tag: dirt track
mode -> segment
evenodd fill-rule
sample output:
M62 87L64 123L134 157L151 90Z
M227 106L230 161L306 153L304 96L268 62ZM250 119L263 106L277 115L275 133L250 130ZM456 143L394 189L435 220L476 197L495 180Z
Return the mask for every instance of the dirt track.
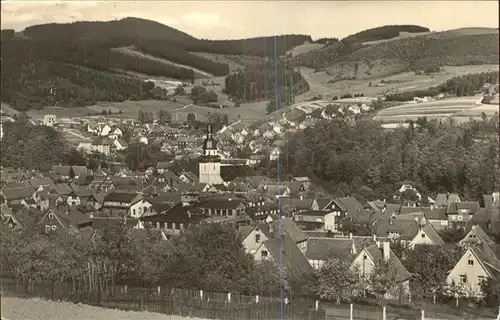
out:
M2 320L101 320L203 320L198 318L189 318L177 316L170 316L158 313L125 311L113 309L107 309L81 304L76 304L68 302L56 302L44 300L36 298L32 299L25 299L6 297L2 297L1 302L1 308Z

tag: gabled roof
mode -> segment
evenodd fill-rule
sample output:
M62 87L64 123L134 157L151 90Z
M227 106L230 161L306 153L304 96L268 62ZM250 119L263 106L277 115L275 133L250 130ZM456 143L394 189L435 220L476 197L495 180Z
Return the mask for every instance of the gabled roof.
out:
M309 274L314 271L304 255L290 236L286 234L284 234L281 239L277 238L270 238L262 243L262 246L264 246L268 249L270 254L274 258L277 263L280 263L280 255L287 274L297 272L304 274Z
M469 214L473 214L480 210L480 206L478 202L450 202L447 209L447 214L460 214L461 209L462 210L467 210L468 215Z
M316 211L308 210L310 211L305 211L298 213L294 214L297 215L304 216L319 217L323 217L326 215L330 213L326 211Z
M54 184L52 180L48 177L33 177L29 182L32 187L37 188L41 186L53 186Z
M57 184L56 184L52 187L53 191L59 195L64 196L73 193L73 191L69 185L70 184L63 183L59 183Z
M283 209L302 210L310 210L312 206L314 199L296 198L284 197L279 200Z
M460 202L461 200L458 194L453 193L449 194L441 193L436 196L436 197L434 205L437 207L446 207L452 202Z
M433 224L427 223L422 229L430 240L435 244L438 245L444 245L445 243L432 225Z
M4 197L6 201L13 200L20 200L31 197L35 191L31 188L26 187L22 187L20 188L4 188L0 191L2 192Z
M122 218L104 217L94 217L92 218L91 219L91 224L93 229L99 229L97 230L116 228L123 226L125 226L128 228L132 228L137 225L138 221L138 219L130 218L125 218L127 219Z
M186 176L190 181L198 183L199 181L199 179L197 175L190 171L185 172L181 173Z
M243 240L250 235L251 232L257 228L256 226L242 226L238 228L237 232L239 237Z
M363 206L353 197L345 197L341 198L337 198L333 201L344 211L349 215L359 211L361 211Z
M117 192L113 191L109 193L104 197L104 202L119 202L132 204L132 200L133 201L140 195L136 193L121 192Z
M308 235L304 233L302 229L299 227L297 225L291 218L283 217L284 218L274 220L271 224L271 226L269 224L265 223L259 225L260 230L269 238L274 237L278 237L280 229L280 220L282 225L283 234L288 234L296 243L300 243L308 239ZM272 225L272 233L270 227L271 227Z
M411 273L405 268L401 262L397 257L391 249L390 254L388 262L389 266L389 270L395 274L396 281L401 282L408 280L412 277ZM366 248L363 250L369 255L377 267L384 261L383 258L382 248L379 248L376 244Z
M495 244L490 245L488 244L482 244L481 246L477 246L469 248L468 247L468 251L472 252L476 257L485 270L491 277L496 278L500 276L500 246Z
M335 199L331 198L316 198L316 201L318 205L320 211L321 210L325 210L325 208Z
M374 228L375 233L377 237L387 237L389 233L399 233L400 239L405 240L412 240L418 232L419 228L419 224L415 220L411 219L400 219L398 216L394 219L382 219L375 223Z
M215 209L227 209L231 210L235 209L242 204L243 204L243 201L236 199L209 199L202 202L198 205L200 208Z
M373 237L353 237L352 239L348 238L337 238L319 237L317 238L309 238L307 244L307 250L305 254L308 260L321 260L325 261L329 256L333 256L345 259L351 262L363 248L374 244Z
M86 166L53 166L51 173L57 175L65 176L69 176L71 168L73 169L73 173L77 176L82 176L86 175L88 170Z
M460 242L461 243L476 242L476 238L480 243L489 244L494 244L494 242L484 231L481 227L477 225L473 225L470 230ZM473 239L469 238L474 235Z
M446 215L447 208L439 208L433 207L431 208L423 208L422 211L424 214L426 219L429 220L448 220L447 216Z

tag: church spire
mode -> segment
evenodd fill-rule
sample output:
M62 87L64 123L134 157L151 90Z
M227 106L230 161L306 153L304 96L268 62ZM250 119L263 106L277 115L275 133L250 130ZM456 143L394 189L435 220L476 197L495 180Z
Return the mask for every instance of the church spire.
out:
M212 128L211 124L208 124L207 127L207 138L212 138Z

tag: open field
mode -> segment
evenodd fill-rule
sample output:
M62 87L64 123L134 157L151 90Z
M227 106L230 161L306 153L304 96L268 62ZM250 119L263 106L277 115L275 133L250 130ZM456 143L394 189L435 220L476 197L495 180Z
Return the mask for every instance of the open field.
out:
M302 54L315 50L317 50L323 47L325 45L320 44L310 43L306 43L295 47L287 52L287 53L291 53L293 57Z
M24 299L8 297L2 297L1 302L2 319L11 320L44 320L48 319L55 320L132 320L191 320L202 319L167 315L158 313L148 312L122 311L122 310L100 308L82 304L76 304L68 302L56 302L44 300L38 298L28 299Z
M426 35L432 32L417 32L413 33L407 32L401 32L400 31L399 36L389 39L387 39L372 41L363 42L362 44L365 45L372 45L384 42L392 41L397 40L404 38L420 36Z
M494 105L478 104L479 96L465 97L434 101L426 103L404 104L392 107L379 111L373 119L381 122L385 124L394 124L403 123L408 120L415 120L424 116L430 119L436 119L452 117L460 122L468 121L470 117L475 118L480 118L483 112L488 116L492 116L498 111L499 105Z
M311 90L296 98L296 101L303 101L320 94L326 99L331 99L333 96L348 93L360 92L367 96L373 96L393 91L409 91L425 89L432 86L436 86L454 77L460 76L473 73L477 73L500 70L498 65L472 65L468 66L448 66L442 67L443 71L430 75L416 75L412 72L407 72L385 77L375 78L368 80L345 80L332 83L327 83L334 78L325 72L314 72L314 70L309 68L301 67L300 71L305 79L309 83ZM380 85L382 80L390 83Z

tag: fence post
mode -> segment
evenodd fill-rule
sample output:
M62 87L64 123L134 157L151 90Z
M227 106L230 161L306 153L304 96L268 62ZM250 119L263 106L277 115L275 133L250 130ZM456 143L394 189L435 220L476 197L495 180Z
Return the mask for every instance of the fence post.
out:
M383 320L384 320L388 319L386 317L386 306L383 306Z
M128 287L126 284L124 287L124 292L126 295L128 288Z
M199 290L200 300L203 300L203 290Z
M351 302L350 307L350 320L353 320L353 305Z
M315 305L315 310L318 311L319 309L319 302L320 301L316 300Z
M231 301L231 293L228 293L227 295L227 299L230 304Z
M284 302L286 306L289 302L289 299L287 298L286 297Z
M159 286L158 285L157 290L158 294L161 294L161 287Z
M259 295L256 295L255 300L256 303L259 303Z
M425 312L423 308L421 311L421 320L425 320Z

